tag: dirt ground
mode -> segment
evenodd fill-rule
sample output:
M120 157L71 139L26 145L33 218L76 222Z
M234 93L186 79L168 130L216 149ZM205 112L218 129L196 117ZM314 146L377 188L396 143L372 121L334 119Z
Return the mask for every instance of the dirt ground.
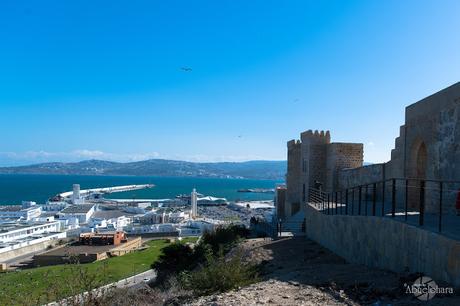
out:
M246 259L262 265L261 282L252 285L235 291L204 297L194 301L191 305L258 305L262 304L271 305L413 305L460 305L460 296L442 296L438 295L428 302L418 300L411 294L406 292L405 284L411 284L420 275L402 275L383 270L369 268L361 265L349 264L345 260L310 240L303 238L287 238L275 241L260 239L249 239L241 247ZM443 286L448 284L437 284Z

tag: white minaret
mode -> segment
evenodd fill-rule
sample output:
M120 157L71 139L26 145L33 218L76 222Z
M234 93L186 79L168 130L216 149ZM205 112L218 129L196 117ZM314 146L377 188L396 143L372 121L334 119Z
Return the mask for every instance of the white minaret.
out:
M78 203L80 199L80 185L78 184L73 184L73 188L72 201L74 204Z
M197 216L197 193L195 188L194 188L191 194L191 216L192 218L196 218Z

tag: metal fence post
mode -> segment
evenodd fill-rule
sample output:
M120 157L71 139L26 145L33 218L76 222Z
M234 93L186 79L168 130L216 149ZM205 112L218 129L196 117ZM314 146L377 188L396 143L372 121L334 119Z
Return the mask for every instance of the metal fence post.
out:
M351 214L354 215L354 202L355 198L354 200L354 194L355 190L356 189L352 188L352 192L351 207Z
M419 219L419 225L422 226L424 225L424 219L425 193L425 182L426 181L422 180L420 182L420 201L419 214L420 212Z
M385 190L386 184L385 179L382 183L382 216L385 216Z
M439 201L439 232L443 231L442 230L442 216L443 206L442 208L443 202L443 183L441 180L440 184L439 189L440 196Z
M395 217L396 203L396 179L393 179L392 182L392 215L393 219Z
M376 214L376 183L374 183L373 186L373 206L372 211L374 217Z
M408 189L409 181L407 178L405 181L405 221L407 221L408 217Z
M321 202L321 210L324 214L324 196L322 192L320 190Z
M361 215L361 210L362 194L362 186L359 186L359 193L358 208L358 215Z
M345 189L345 214L348 215L348 189Z
M340 214L343 214L343 203L344 205L343 200L343 191L340 191L340 204L341 202L340 209Z
M366 185L365 192L365 214L367 217L368 213L368 204L367 197L368 193L369 185Z
M335 214L338 214L338 192L335 192Z

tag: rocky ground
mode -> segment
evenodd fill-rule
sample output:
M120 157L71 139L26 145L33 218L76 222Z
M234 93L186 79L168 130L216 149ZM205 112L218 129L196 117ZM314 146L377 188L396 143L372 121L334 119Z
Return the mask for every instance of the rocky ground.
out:
M382 270L368 268L364 266L351 264L312 241L304 238L287 238L275 241L260 239L252 239L245 242L241 248L247 260L261 264L263 268L260 282L238 290L199 298L187 304L191 305L325 305L460 305L460 296L437 296L428 302L422 302L418 300L411 294L406 293L404 284L411 284L418 275L402 275Z

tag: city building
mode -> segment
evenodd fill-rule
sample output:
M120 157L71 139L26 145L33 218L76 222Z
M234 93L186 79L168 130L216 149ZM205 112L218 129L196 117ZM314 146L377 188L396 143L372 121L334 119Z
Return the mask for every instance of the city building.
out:
M42 212L41 206L37 206L34 202L24 201L22 205L6 205L0 208L0 219L8 219L23 220L28 221L33 219L39 217Z
M172 214L165 209L160 209L146 213L138 218L139 222L144 225L149 224L158 224L169 223L170 221L170 214Z
M217 205L215 206L223 205L227 205L228 203L227 199L225 198L220 198L209 196L204 196L202 197L198 197L197 200L197 205L210 205L208 206Z
M156 224L148 225L130 224L124 228L125 232L129 235L141 235L146 237L167 236L177 236L178 232L177 225L168 223L169 224Z
M71 205L64 201L58 201L52 202L54 201L50 201L45 204L40 205L42 209L42 211L47 212L58 212Z
M83 233L79 235L79 241L80 245L118 245L127 241L126 234L122 231L112 231L110 232Z
M72 205L63 209L63 210L58 213L59 217L60 218L65 219L74 218L78 219L79 224L86 224L95 211L95 205L93 204L80 204L78 205Z
M66 238L66 232L61 232L61 223L57 221L51 222L8 222L0 223L0 262L2 262L18 256L22 256L31 252L38 251L46 249L50 245L54 245L60 240Z

